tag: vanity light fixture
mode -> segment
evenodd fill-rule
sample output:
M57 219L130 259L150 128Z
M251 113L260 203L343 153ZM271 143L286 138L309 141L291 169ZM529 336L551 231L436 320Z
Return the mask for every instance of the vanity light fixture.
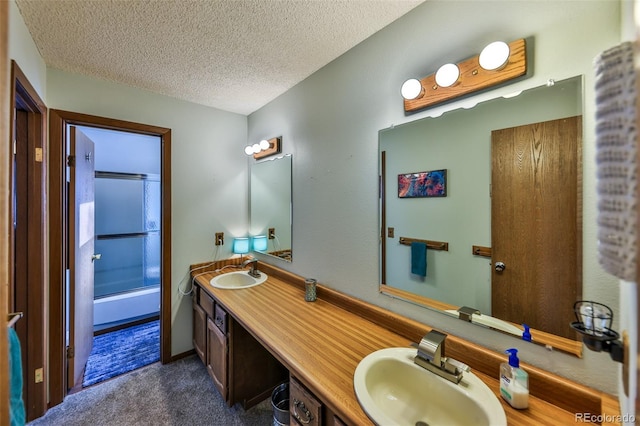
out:
M510 49L508 44L502 41L497 41L489 44L483 49L479 56L479 63L482 68L486 70L497 70L503 67L508 61L510 53Z
M460 71L457 65L449 63L440 67L436 73L435 78L436 83L441 87L449 87L455 84L458 80L460 75Z
M401 88L401 93L403 98L411 100L415 99L420 98L424 95L424 89L418 79L413 78L404 82Z
M268 241L266 235L261 235L257 236L253 236L253 250L256 251L266 251L267 249L267 245Z
M252 145L247 145L244 149L245 154L252 156L256 159L260 159L272 155L277 154L281 152L281 139L279 136L278 138L264 139L259 142Z
M451 63L441 66L437 72L419 80L414 79L408 80L403 84L401 92L404 99L404 112L411 112L426 108L449 100L488 88L525 75L527 70L526 46L525 39L518 39L510 43L496 42L489 44L480 54L455 64Z

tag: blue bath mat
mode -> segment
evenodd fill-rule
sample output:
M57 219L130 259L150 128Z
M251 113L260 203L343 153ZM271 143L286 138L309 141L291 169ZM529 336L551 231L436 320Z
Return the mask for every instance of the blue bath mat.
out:
M83 381L83 388L111 378L134 370L160 360L159 319L151 322L100 335L94 337L93 348L85 369L85 373Z

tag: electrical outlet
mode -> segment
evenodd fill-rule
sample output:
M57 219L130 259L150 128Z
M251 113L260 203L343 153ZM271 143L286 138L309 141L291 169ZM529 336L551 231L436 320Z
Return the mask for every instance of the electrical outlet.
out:
M43 382L43 368L39 368L35 370L35 383L39 383Z
M224 245L224 233L222 232L218 232L216 233L215 234L215 245L217 246Z
M268 239L275 239L275 228L269 228L268 231Z

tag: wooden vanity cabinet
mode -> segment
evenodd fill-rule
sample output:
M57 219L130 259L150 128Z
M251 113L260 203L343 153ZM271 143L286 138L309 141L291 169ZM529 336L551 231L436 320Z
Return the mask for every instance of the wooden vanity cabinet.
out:
M295 426L345 426L345 423L338 417L324 404L306 387L302 384L292 375L290 378L289 402L290 418L290 425Z
M203 362L216 387L229 406L239 403L246 409L266 400L277 385L288 380L288 371L239 323L225 311L224 307L200 287L196 285L193 301L193 343L196 352Z
M199 302L199 287L195 287L193 297L193 343L195 351L203 363L207 363L206 356L207 332L207 315L205 311L201 306Z
M207 370L215 385L223 398L228 402L228 389L227 385L228 371L227 365L228 357L228 343L227 336L216 324L211 318L207 318L207 349L206 364Z

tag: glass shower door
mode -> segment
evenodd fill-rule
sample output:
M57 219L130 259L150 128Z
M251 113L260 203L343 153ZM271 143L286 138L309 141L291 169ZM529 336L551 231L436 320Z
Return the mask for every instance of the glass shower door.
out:
M158 176L142 174L103 172L96 172L95 190L96 196L96 252L101 254L102 258L95 266L95 299L125 293L160 285L160 184Z

